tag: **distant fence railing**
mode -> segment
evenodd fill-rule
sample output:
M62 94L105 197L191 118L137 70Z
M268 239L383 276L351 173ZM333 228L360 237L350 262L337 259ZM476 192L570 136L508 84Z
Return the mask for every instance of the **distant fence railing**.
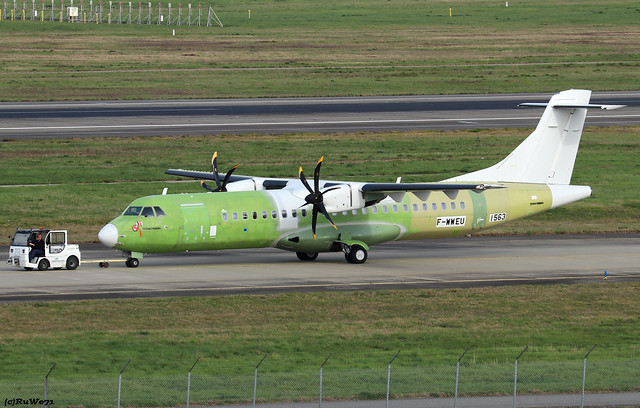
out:
M514 406L518 395L553 394L582 394L584 399L584 392L621 391L640 391L640 360L619 360L587 362L586 357L584 361L520 361L514 377L515 363L468 363L463 360L458 364L415 366L392 365L369 368L331 369L329 363L313 371L291 372L267 372L257 367L246 367L246 372L218 374L201 373L195 362L186 367L183 375L148 375L125 370L135 365L135 360L114 374L55 374L64 363L59 363L39 375L19 376L23 379L0 378L0 395L9 405L12 399L42 399L52 401L51 407L115 407L196 406L228 404L255 404L290 401L314 401L322 407L323 401L351 400L387 400L387 406L395 400L406 398L428 398L500 395L513 396Z
M147 2L88 0L56 0L2 0L0 11L0 20L24 21L59 22L105 24L150 24L199 26L216 24L222 27L222 23L215 12L211 4L207 5L207 10L203 11L201 2L193 6L189 2L183 7L182 3L177 4L158 2Z

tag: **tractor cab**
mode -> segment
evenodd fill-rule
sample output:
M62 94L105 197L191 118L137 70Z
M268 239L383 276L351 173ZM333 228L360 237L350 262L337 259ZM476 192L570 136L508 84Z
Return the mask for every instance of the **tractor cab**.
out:
M12 239L7 262L10 266L22 267L27 270L31 270L35 268L39 270L46 270L50 268L59 269L65 267L66 269L73 270L79 266L81 260L81 256L78 244L69 244L67 241L67 230L33 229L18 229ZM41 235L44 245L44 254L33 255L32 252L36 246L38 235Z

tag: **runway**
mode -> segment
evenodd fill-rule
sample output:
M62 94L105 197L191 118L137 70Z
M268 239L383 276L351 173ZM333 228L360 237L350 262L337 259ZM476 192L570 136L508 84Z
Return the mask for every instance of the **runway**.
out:
M185 296L308 291L419 288L456 288L503 285L602 282L640 281L640 234L619 235L572 235L521 237L475 237L454 239L392 242L370 248L368 261L362 265L347 264L342 253L321 254L317 261L309 263L297 261L295 254L274 249L219 251L149 255L142 259L139 267L135 269L125 267L123 260L112 250L96 245L82 246L83 262L77 270L26 271L3 265L0 269L0 302L61 300L128 297ZM110 268L99 268L98 263L105 260L110 262Z
M326 132L437 129L458 129L534 127L540 118L541 109L516 107L521 102L548 102L551 93L540 94L455 95L394 96L323 98L275 98L253 99L187 100L61 102L0 103L0 137L7 140L80 137L122 137L215 134ZM640 92L624 92L593 92L591 103L628 105L624 109L612 111L590 109L585 126L640 126Z

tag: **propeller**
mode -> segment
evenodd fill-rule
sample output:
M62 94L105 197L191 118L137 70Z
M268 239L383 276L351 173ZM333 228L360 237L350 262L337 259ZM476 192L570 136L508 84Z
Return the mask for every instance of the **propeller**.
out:
M206 189L212 192L227 192L226 186L233 172L238 166L237 164L229 170L226 174L221 183L220 179L217 164L217 150L212 157L212 169L214 176L217 188L213 188L209 186L203 181L201 181L201 185Z
M340 188L338 187L334 187L321 192L319 188L319 175L324 156L322 156L315 167L314 176L314 189L311 188L304 175L302 168L301 166L299 170L299 178L310 194L308 194L305 198L306 203L312 205L312 230L314 239L316 239L316 232L317 216L320 211L337 231L337 227L334 223L326 210L323 201L323 195L328 192Z

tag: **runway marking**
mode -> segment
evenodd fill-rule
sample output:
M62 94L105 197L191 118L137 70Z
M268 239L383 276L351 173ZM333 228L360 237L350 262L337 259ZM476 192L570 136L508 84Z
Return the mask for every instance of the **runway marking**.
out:
M172 128L221 127L248 126L256 126L317 125L365 124L378 124L391 123L395 124L408 123L453 122L458 123L466 121L521 120L530 120L538 118L538 116L526 116L522 117L502 117L480 118L468 118L464 119L456 118L414 119L365 120L321 121L298 121L276 122L247 122L225 123L202 123L198 124L190 123L178 124L174 123L168 124L145 124L115 125L89 125L67 126L43 126L21 127L6 127L0 128L0 131L18 131L23 130L27 131L40 130L77 130L108 129L145 129ZM588 119L607 118L636 118L640 117L639 115L590 115Z

